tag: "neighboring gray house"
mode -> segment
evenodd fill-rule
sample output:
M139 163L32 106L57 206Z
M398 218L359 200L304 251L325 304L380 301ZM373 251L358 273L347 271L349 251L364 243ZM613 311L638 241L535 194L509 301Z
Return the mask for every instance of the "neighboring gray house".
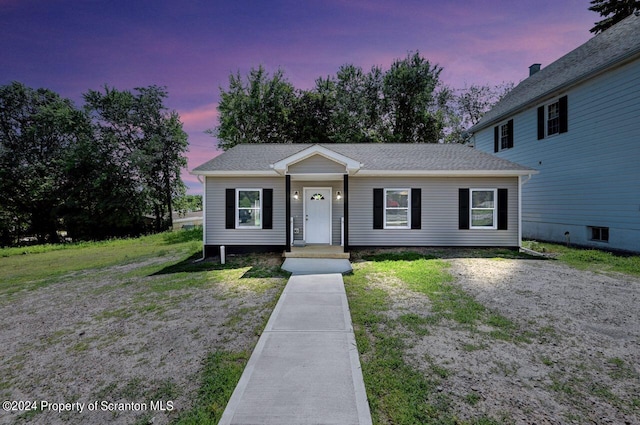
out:
M245 144L236 146L193 170L193 174L204 177L204 242L206 255L216 255L220 246L225 246L228 252L290 250L293 244L343 245L345 253L354 247L377 246L495 246L518 247L521 241L520 228L520 191L522 181L537 171L462 145L422 144Z
M564 242L569 238L571 243L607 249L640 251L640 16L632 15L541 70L539 64L532 67L530 76L517 86L470 130L473 135L472 142L477 149L539 170L539 174L533 177L523 188L523 237L549 241Z

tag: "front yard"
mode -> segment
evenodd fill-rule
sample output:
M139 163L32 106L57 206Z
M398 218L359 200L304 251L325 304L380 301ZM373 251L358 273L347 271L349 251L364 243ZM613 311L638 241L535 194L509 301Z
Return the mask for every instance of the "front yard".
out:
M422 250L417 254L392 252L361 254L361 262L354 262L354 274L345 278L374 423L458 423L487 424L566 423L631 424L640 423L640 312L637 307L640 300L640 278L623 274L577 270L560 261L522 258L516 253L482 250Z
M374 423L383 424L640 423L640 310L640 277L633 274L639 257L631 257L624 274L607 270L611 260L593 260L595 254L581 253L583 260L541 260L502 250L391 250L357 253L353 271L345 281ZM213 262L194 263L200 246L199 232L157 235L145 238L61 249L54 247L30 254L0 250L0 399L71 404L108 401L112 410L56 412L52 408L0 413L0 424L99 424L103 423L138 424L216 424L287 279L278 255L229 257L225 267ZM596 270L585 270L601 261Z

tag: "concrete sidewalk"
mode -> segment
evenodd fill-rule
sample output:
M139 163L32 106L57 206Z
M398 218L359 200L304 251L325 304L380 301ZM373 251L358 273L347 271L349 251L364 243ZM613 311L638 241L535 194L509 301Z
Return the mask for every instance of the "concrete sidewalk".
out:
M224 412L219 424L293 424L297 425L312 424L372 424L343 281L340 274L320 275L295 275L291 277L272 314L262 335Z

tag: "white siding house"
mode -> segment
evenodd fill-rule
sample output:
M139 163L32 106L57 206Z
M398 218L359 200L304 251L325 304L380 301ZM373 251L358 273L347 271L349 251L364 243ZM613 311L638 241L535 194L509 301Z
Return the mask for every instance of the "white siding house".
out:
M297 144L243 144L234 147L191 171L204 180L204 242L206 255L216 254L222 245L229 252L290 250L295 244L343 246L346 253L353 247L422 246L492 246L519 247L521 242L520 221L521 185L535 170L462 145L412 144L343 144L321 145Z
M524 237L540 240L571 243L607 249L640 252L640 16L632 15L521 82L476 125L471 128L472 142L477 149L536 169L540 172L523 186L522 232Z

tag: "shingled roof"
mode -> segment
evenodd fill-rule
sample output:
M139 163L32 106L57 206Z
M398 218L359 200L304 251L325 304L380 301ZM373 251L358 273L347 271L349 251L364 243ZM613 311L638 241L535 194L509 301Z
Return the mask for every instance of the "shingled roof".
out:
M530 104L539 102L556 95L561 91L590 78L610 68L640 55L640 16L633 14L606 30L523 81L512 90L488 112L484 115L480 121L468 130L473 133L492 125L522 110L534 105Z
M327 144L317 145L361 163L359 174L369 174L373 172L394 173L403 174L409 172L436 172L457 172L487 174L494 172L499 174L523 175L537 172L534 170L463 145L455 144L372 144L358 143L356 144ZM191 173L204 175L241 173L267 175L271 173L276 174L270 165L316 145L308 144L241 144L234 147L194 169Z

